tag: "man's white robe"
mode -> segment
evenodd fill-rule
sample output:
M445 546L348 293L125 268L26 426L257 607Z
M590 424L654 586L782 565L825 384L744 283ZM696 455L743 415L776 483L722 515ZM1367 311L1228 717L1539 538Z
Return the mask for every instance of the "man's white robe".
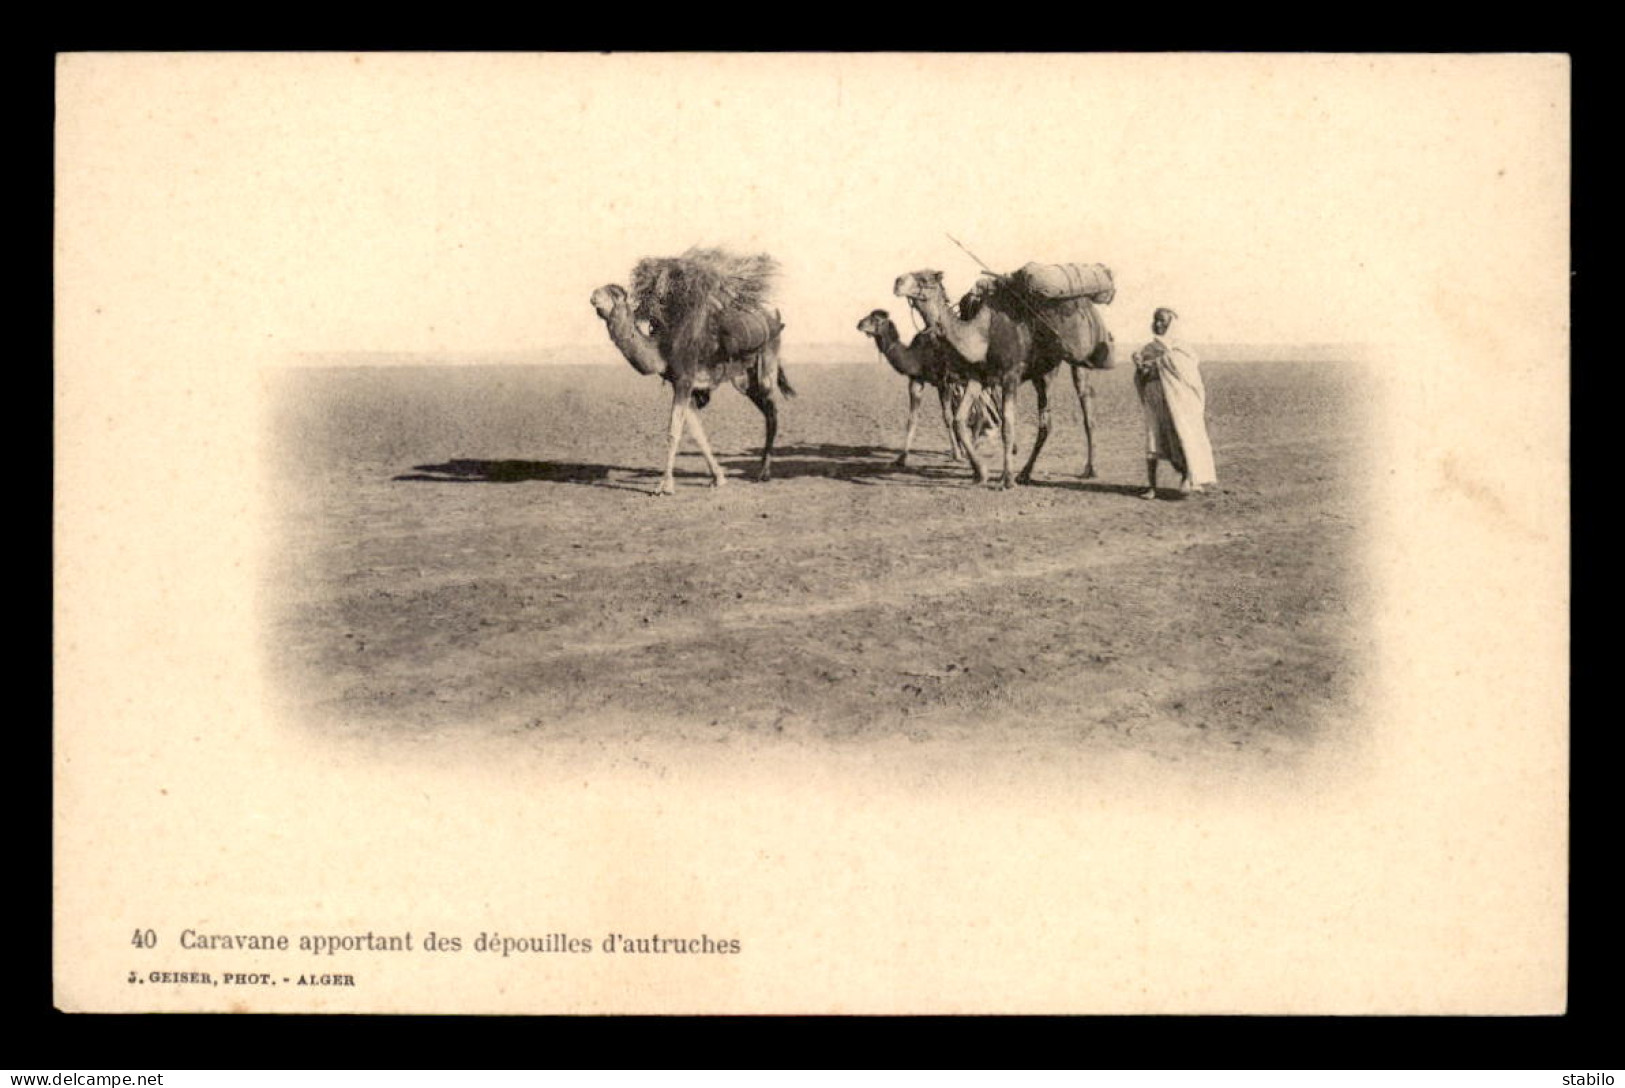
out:
M1148 455L1166 459L1197 488L1217 483L1214 460L1205 424L1205 390L1196 355L1166 333L1156 337L1136 354L1136 360L1150 368L1152 374L1138 373L1136 383L1145 415L1148 434Z

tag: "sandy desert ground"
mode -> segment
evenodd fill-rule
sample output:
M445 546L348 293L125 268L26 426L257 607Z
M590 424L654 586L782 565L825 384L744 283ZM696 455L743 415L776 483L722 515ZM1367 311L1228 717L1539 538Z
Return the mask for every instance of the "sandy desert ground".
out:
M698 751L926 746L948 758L994 749L1039 758L1130 751L1159 761L1247 760L1281 766L1360 730L1360 690L1369 648L1362 559L1369 484L1369 398L1357 363L1205 363L1219 492L1144 502L1140 420L1127 365L1098 376L1097 480L1081 481L1082 429L1068 379L1058 377L1054 431L1033 485L1009 493L973 486L934 414L922 421L913 465L894 467L906 413L905 383L882 364L799 365L788 350L785 365L800 394L784 407L775 480L751 482L762 433L759 414L734 390L719 391L703 418L732 482L714 491L690 443L680 458L677 495L652 497L664 444L668 389L621 366L295 367L268 373L267 477L276 515L265 593L267 662L291 716L320 735L379 743L465 739L626 755L642 742L693 746ZM1033 435L1033 394L1022 393L1022 451Z

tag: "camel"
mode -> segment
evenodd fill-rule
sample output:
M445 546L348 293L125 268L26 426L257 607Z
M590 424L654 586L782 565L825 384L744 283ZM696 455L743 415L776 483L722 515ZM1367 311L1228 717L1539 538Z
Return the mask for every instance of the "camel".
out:
M896 326L886 311L876 309L857 324L858 330L873 338L880 352L894 370L909 379L909 415L901 453L895 461L898 466L906 466L917 426L917 416L925 388L929 386L937 390L944 420L952 442L951 455L954 461L962 460L962 447L953 423L958 403L965 393L963 383L954 379L949 371L955 362L953 350L946 345L939 334L929 330L919 333L910 344L904 344ZM996 411L985 393L972 422L972 431L978 439L996 422Z
M984 387L997 388L1004 448L1000 489L1031 483L1031 473L1050 431L1048 404L1049 384L1061 363L1069 362L1084 422L1087 455L1082 477L1093 478L1093 393L1086 370L1108 368L1112 361L1112 340L1092 303L1085 299L1070 300L1061 307L1040 308L1004 277L984 277L978 287L976 304L962 306L963 316L952 313L940 271L921 270L898 277L893 293L908 300L925 321L927 328L938 332L959 357L952 367L954 376L967 382L967 393L954 420L961 441L965 443L977 483L985 483L989 477L973 446L965 441L964 425L969 406ZM1032 382L1038 399L1039 427L1033 448L1021 472L1013 477L1011 471L1015 453L1015 414L1017 393L1022 382ZM1090 346L1081 359L1067 350L1049 316L1067 310L1088 320Z
M675 458L685 429L689 428L712 474L712 487L723 487L727 479L711 448L697 411L707 405L712 390L731 383L749 398L764 415L766 438L757 480L769 481L777 424L776 391L788 397L796 394L780 366L779 347L783 325L778 313L755 308L719 316L710 348L695 359L693 352L682 356L694 360L690 365L674 365L670 352L638 325L626 288L612 283L596 289L591 296L592 305L604 321L611 341L639 374L659 374L673 389L668 448L664 473L656 495L673 495Z

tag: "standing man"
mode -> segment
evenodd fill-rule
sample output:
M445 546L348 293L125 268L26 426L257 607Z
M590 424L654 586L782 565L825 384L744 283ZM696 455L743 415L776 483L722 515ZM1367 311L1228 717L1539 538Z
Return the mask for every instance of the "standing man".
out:
M1132 356L1135 366L1135 383L1146 421L1148 489L1141 494L1142 499L1155 499L1158 461L1165 458L1182 474L1181 491L1188 495L1218 482L1205 422L1205 392L1197 356L1180 342L1172 330L1179 316L1169 308L1157 308L1152 321L1153 339Z

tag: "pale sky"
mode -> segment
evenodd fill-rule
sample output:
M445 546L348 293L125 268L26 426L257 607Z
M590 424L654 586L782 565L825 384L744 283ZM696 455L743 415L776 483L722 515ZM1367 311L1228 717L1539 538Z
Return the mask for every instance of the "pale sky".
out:
M1119 292L1105 316L1119 338L1138 338L1157 304L1180 309L1191 338L1230 342L1349 342L1375 339L1433 318L1441 281L1477 300L1503 290L1564 290L1564 283L1517 284L1520 266L1566 258L1567 213L1530 217L1568 177L1568 65L1557 57L959 56L142 55L68 55L58 69L58 244L67 255L106 257L107 277L59 297L59 322L116 316L123 299L142 299L140 319L281 351L524 351L605 340L587 297L602 282L624 282L638 257L673 255L695 243L769 252L781 261L786 342L864 341L852 326L875 306L905 315L890 286L901 271L940 267L956 295L978 270L945 236L951 232L1001 271L1032 260L1103 262L1115 271Z

